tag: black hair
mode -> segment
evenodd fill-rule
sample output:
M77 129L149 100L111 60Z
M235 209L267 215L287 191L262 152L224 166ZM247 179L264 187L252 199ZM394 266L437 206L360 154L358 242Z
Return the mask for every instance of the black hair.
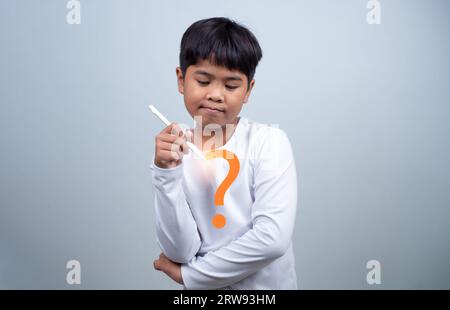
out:
M227 18L220 17L206 19L200 20L192 24L184 33L181 41L180 54L180 66L184 77L188 67L195 64L201 60L207 60L216 65L223 66L230 70L237 70L246 75L249 83L253 79L257 65L262 57L262 50L255 36L245 27Z

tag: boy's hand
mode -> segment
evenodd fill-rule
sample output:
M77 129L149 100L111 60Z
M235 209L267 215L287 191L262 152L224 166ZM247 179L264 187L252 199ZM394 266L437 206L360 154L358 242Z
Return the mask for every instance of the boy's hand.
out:
M165 273L173 280L180 284L183 284L183 281L181 271L181 265L170 260L162 253L161 253L158 259L154 261L154 268Z
M172 123L161 131L155 138L155 158L154 162L158 167L163 168L172 168L177 166L181 164L183 155L188 153L188 147L186 143L187 138L181 129L176 123Z

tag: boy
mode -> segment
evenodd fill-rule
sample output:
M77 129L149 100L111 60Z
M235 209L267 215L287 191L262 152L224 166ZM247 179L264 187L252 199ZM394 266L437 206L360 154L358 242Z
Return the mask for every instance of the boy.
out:
M195 22L186 30L181 41L180 66L176 70L179 92L183 95L187 111L197 121L194 130L183 132L178 124L170 124L155 137L155 157L151 166L155 193L155 206L157 241L163 252L154 263L155 269L162 271L187 289L297 289L297 284L291 238L295 220L297 197L297 183L295 163L290 143L286 135L282 130L257 123L239 115L243 105L247 102L255 82L253 78L256 67L263 55L255 36L246 28L226 18L212 18ZM225 193L223 206L219 208L213 204L215 192L230 170L226 159L203 160L196 158L188 151L186 141L192 142L204 152L212 150L226 150L235 154L240 162L239 174ZM226 221L225 227L218 229L210 223L217 211L225 215Z

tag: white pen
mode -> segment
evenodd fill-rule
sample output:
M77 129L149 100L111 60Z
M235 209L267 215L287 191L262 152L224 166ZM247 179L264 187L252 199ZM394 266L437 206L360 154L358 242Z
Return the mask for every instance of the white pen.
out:
M172 123L168 121L153 105L149 105L149 107L153 114L154 114L167 126L171 124ZM201 158L206 160L206 158L203 153L203 152L198 149L194 144L188 141L186 141L186 143L191 150Z

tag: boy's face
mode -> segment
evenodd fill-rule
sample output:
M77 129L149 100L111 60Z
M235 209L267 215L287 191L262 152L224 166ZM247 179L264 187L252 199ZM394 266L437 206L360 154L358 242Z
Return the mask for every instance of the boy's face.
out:
M217 124L223 127L227 124L236 124L238 116L242 108L243 104L247 102L254 84L253 79L248 86L247 76L239 71L231 71L225 67L215 65L208 61L204 60L188 67L184 77L179 66L176 70L177 75L179 92L184 95L185 106L192 117L201 116L203 127L209 124Z

